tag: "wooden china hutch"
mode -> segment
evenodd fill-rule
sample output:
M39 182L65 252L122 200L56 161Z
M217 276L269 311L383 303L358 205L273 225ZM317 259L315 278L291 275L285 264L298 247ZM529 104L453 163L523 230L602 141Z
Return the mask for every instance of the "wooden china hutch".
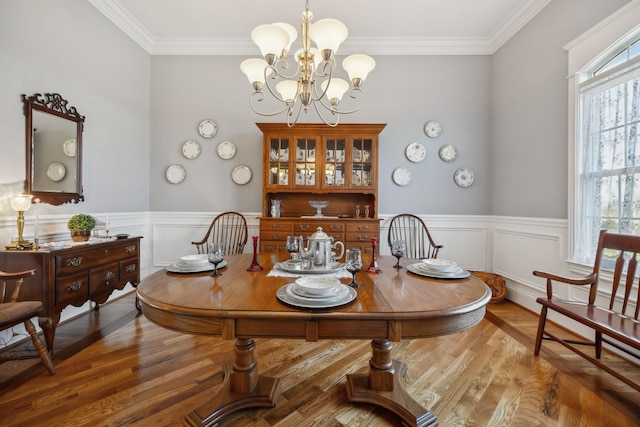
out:
M343 124L333 127L322 124L297 124L292 127L278 123L257 123L263 134L263 180L262 215L260 219L260 251L285 251L286 236L293 235L308 237L320 227L336 241L344 242L345 248L360 247L364 253L371 253L371 237L379 238L380 222L378 218L378 137L386 124ZM309 205L309 201L328 201L328 206L322 209L322 217L316 216L317 210ZM279 201L279 218L272 215L273 201ZM359 206L359 217L355 214Z

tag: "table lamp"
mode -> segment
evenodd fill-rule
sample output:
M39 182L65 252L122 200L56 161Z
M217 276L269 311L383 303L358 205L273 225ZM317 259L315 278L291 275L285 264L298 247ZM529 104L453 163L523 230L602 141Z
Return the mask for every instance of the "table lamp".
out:
M28 241L23 239L24 223L25 223L24 214L31 206L33 196L28 194L15 194L10 196L10 202L12 209L18 213L17 222L18 237L9 244L4 247L9 248L18 248L29 247L33 244Z

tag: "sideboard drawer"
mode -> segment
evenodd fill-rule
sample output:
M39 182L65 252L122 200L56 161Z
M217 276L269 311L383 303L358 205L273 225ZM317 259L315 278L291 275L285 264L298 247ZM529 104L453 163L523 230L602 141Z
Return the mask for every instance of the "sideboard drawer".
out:
M266 241L286 241L286 237L293 234L293 226L290 222L267 220L265 220L260 222L260 239Z
M378 237L377 233L373 232L350 232L348 233L347 234L346 241L349 242L371 242L371 239L375 237L376 238Z
M131 258L119 261L119 277L120 281L128 281L130 280L137 281L138 276L139 264L139 258Z
M293 226L290 222L276 221L270 221L269 219L260 221L260 231L264 232L285 233L291 233L293 230Z
M62 275L92 268L99 265L103 265L111 262L115 262L124 258L136 256L139 250L137 242L130 242L112 247L89 249L81 253L64 254L56 256L56 265L57 273Z
M294 223L294 227L296 234L302 233L305 237L311 235L317 231L319 227L322 227L322 231L329 235L333 235L334 234L339 235L343 233L345 229L344 223L340 222L331 222L327 221L323 222L301 221L297 221Z
M95 296L107 292L111 292L113 288L118 282L118 262L113 262L90 270L90 295Z
M372 222L374 221L368 222L363 221L359 222L351 222L346 225L346 229L347 233L353 232L354 233L372 233L375 237L379 232L379 222Z
M89 278L88 271L83 271L76 274L56 278L56 296L57 304L63 305L72 304L82 304L89 298Z

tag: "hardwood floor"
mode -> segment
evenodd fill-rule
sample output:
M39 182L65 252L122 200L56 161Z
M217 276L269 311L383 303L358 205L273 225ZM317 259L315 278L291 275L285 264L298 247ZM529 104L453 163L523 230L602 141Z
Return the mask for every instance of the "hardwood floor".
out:
M221 363L233 357L233 342L211 337L185 335L156 326L134 311L134 295L128 295L59 327L56 339L57 350L54 359L58 374L50 377L38 360L8 362L0 365L0 423L4 426L180 426L185 414L204 402L222 384ZM402 341L394 344L393 357L408 364L405 386L413 397L437 416L441 426L640 426L640 394L557 344L545 341L540 358L531 354L538 316L510 302L489 305L484 321L471 330L443 337ZM350 403L346 400L345 374L366 371L370 353L370 341L327 340L316 342L276 339L257 339L256 355L261 373L282 378L281 395L275 408L240 411L224 419L222 426L396 426L401 423L395 415L371 405ZM607 352L604 358L639 381L640 367Z

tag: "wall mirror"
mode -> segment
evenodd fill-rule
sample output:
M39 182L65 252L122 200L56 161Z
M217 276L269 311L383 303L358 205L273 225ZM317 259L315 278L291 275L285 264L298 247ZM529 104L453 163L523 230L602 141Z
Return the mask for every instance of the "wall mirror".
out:
M82 138L84 117L59 94L48 93L46 94L22 95L23 104L26 121L26 192L34 196L34 201L56 205L70 202L77 203L84 200L82 192Z

